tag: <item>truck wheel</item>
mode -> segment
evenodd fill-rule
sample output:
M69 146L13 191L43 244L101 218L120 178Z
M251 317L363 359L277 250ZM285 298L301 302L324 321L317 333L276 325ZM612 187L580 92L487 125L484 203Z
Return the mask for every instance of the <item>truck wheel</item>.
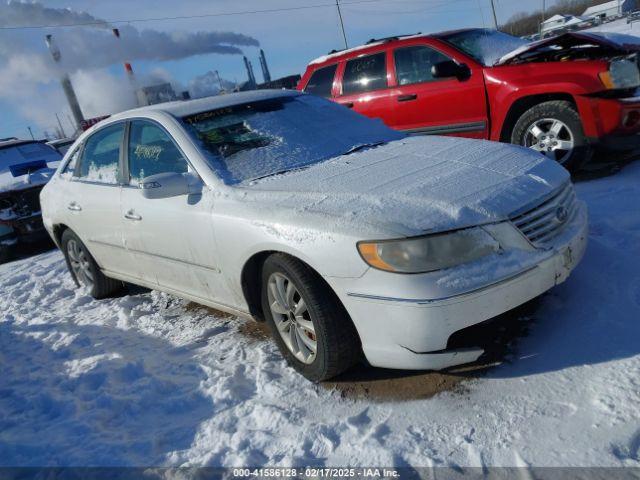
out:
M61 245L67 264L69 270L76 285L80 287L84 287L93 298L100 299L111 296L123 288L122 282L106 277L100 269L86 247L76 234L69 229L63 232L61 240Z
M290 365L308 379L314 382L325 380L337 375L355 364L360 357L361 347L357 332L344 308L331 290L317 274L298 260L283 254L273 254L264 261L262 272L262 306L265 318L280 350Z
M574 106L569 101L547 101L534 106L521 115L514 126L511 137L511 143L521 145L535 150L556 161L571 171L575 171L582 165L589 160L592 154L592 150L584 134L579 115Z

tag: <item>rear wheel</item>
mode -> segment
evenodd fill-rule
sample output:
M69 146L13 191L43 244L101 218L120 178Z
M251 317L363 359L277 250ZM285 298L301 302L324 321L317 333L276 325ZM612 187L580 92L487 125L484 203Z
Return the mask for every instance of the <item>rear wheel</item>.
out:
M86 289L91 296L97 299L108 297L119 291L123 287L122 282L106 277L102 272L84 244L75 233L68 229L63 232L61 240L61 246L70 272L76 284L77 285Z
M569 101L547 101L534 106L525 112L517 121L512 132L511 143L518 144L539 152L551 159L555 160L569 170L574 171L591 158L592 151L584 134L579 115L574 106Z
M347 313L328 286L317 274L304 264L293 258L283 254L274 254L267 258L263 266L262 275L262 304L264 315L279 348L288 363L308 379L315 382L322 381L337 375L350 367L359 359L361 348L357 333Z

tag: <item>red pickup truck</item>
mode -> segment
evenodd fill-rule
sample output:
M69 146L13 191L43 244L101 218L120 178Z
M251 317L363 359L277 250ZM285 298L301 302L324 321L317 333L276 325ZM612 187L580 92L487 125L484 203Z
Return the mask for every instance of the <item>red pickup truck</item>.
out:
M368 116L379 118L392 128L415 134L446 134L514 143L537 150L571 169L577 167L589 158L596 147L630 150L640 146L640 98L635 92L640 83L637 56L640 49L640 39L626 35L575 32L531 43L495 30L466 29L435 34L403 36L370 41L365 45L342 51L334 51L310 63L298 86L299 90L326 97Z

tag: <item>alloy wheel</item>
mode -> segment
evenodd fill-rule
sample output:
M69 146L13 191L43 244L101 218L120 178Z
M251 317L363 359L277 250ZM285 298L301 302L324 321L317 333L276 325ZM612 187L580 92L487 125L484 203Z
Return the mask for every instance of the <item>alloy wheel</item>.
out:
M304 299L295 285L287 276L276 271L268 279L267 297L274 322L281 337L288 349L298 360L306 364L312 364L317 354L317 339L314 325L312 321L310 312Z
M524 146L539 152L563 165L572 154L575 144L573 133L565 123L557 119L549 118L544 118L536 121L527 128L524 138Z
M67 242L67 251L72 271L79 283L88 288L93 288L94 280L88 253L83 246L79 244L76 240L72 239Z

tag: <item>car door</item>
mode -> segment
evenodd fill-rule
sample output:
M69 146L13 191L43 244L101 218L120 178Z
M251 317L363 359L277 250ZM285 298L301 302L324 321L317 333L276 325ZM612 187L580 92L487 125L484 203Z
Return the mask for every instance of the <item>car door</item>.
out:
M371 118L378 118L388 125L392 125L395 114L393 110L395 99L393 91L388 88L388 52L386 50L353 58L344 62L338 74L342 78L337 88L339 95L333 100Z
M211 214L212 208L212 196L207 195L204 185L196 175L190 175L194 180L194 189L197 193L166 198L144 198L138 184L144 178L155 174L172 172L182 174L195 173L176 143L161 125L152 120L131 120L129 127L125 175L129 183L123 187L121 216L124 222L124 242L130 254L136 277L146 282L190 295L210 299L215 297L221 278L214 240Z
M476 138L488 138L488 122L484 83L481 69L471 66L469 78L434 78L431 71L432 66L437 63L452 60L452 58L430 45L421 43L403 45L393 49L394 75L391 82L395 85L391 88L395 113L392 127L409 133L426 134L446 134Z
M124 123L116 123L101 128L86 139L81 147L76 150L61 175L62 179L60 187L64 191L60 198L64 198L65 222L83 241L101 268L118 273L126 273L129 265L127 253L124 249L120 208L120 200L121 188L120 183L121 173L120 169L122 145L124 136Z

